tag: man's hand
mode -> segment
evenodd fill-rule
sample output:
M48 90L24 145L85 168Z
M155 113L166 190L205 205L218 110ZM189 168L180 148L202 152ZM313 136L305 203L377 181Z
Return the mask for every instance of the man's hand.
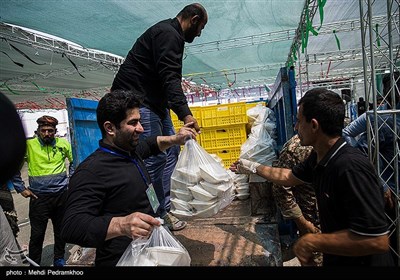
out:
M261 164L244 159L240 159L240 160L235 162L231 165L230 170L236 173L241 174L256 174L257 170L256 170L258 166L262 165Z
M187 140L192 139L196 140L197 133L195 129L193 127L193 122L185 124L183 127L181 127L176 135L177 139L176 140L178 145L184 145Z
M299 218L294 219L295 222L297 227L299 230L301 236L307 233L319 233L320 231L313 223L304 218L304 216L300 216Z
M299 238L295 244L294 245L293 250L296 256L299 260L302 266L316 266L316 264L314 260L314 253L316 252L313 245L313 240L316 235L317 234L312 234L308 233Z
M193 128L194 128L197 133L200 133L200 128L196 119L191 115L188 115L184 117L183 121L185 125L191 123L193 123L189 126Z
M26 198L31 197L32 199L36 199L38 198L30 189L26 189L21 192L20 193L22 196Z
M122 224L123 230L124 235L132 238L143 237L148 237L151 233L154 226L160 226L161 222L153 217L149 215L142 213L136 212L124 217Z
M393 209L394 207L394 202L392 196L391 190L389 187L384 193L384 197L385 207L389 209Z
M196 133L194 128L192 128L192 123L187 123L181 128L177 134L168 136L157 136L157 144L160 150L163 151L174 145L184 145L187 140L192 139L196 140L197 133Z
M147 214L139 212L135 212L131 214L123 217L112 217L107 233L106 240L116 237L121 236L126 236L130 238L134 238L149 237L152 231L154 226L161 226L161 221Z

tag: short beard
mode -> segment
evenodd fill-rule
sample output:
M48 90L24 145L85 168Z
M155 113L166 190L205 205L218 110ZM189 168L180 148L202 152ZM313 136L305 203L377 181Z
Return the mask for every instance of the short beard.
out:
M197 35L197 26L192 26L189 30L188 29L184 35L185 38L185 42L190 43L192 43L193 42Z
M45 144L49 145L53 142L54 138L43 138L42 140Z
M131 142L127 143L124 139L121 138L120 139L118 135L116 139L114 139L113 144L118 147L118 148L123 150L127 152L135 152L138 144L138 142Z

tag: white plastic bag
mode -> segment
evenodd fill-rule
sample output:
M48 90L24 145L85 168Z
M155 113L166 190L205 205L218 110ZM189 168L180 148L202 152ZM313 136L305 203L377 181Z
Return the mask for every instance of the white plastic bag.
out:
M180 242L172 235L170 231L163 226L154 227L153 231L148 239L140 238L133 240L119 260L116 266L190 266L191 259L188 252Z
M276 148L276 144L275 140L270 133L274 134L275 126L271 119L275 120L274 114L272 110L268 108L264 107L257 108L259 114L251 129L251 132L247 140L242 144L241 148L240 159L246 159L260 163L264 165L271 166L273 161L277 159Z
M234 197L233 188L233 180L223 166L201 146L195 140L191 139L186 142L184 147L180 154L176 165L171 177L171 190L172 196L187 201L191 207L176 207L174 202L172 206L172 213L179 218L183 219L194 217L211 217L231 203ZM195 203L190 203L195 199ZM210 204L210 201L215 202Z
M193 139L186 141L185 145L179 156L177 163L171 177L171 189L175 188L179 189L198 184L201 180L203 178L213 183L224 182L228 182L230 178L226 171L214 157L213 157Z

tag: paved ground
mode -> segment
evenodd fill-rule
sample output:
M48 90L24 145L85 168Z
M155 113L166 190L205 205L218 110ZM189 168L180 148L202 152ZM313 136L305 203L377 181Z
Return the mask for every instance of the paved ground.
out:
M14 190L13 195L14 202L17 212L18 218L18 222L20 230L17 239L19 243L22 247L28 247L30 234L29 208L29 199L24 198L22 195L18 194ZM41 266L51 266L53 263L53 246L54 242L53 231L51 220L49 220L44 242L43 246L42 261ZM25 164L22 169L21 172L22 179L24 180L26 185L28 185L27 169ZM69 251L73 248L73 245L68 244L66 250L66 256L67 258L71 255Z
M178 240L183 244L190 254L192 266L299 266L298 260L291 255L289 250L281 251L280 240L278 235L277 224L261 215L255 216L251 214L251 199L245 200L235 200L226 208L211 218L190 220L187 227L183 230L174 233ZM15 193L13 195L19 219L20 231L17 240L21 246L27 246L29 242L30 226L28 215L28 200ZM67 264L71 266L92 266L95 254L95 250L67 244L66 253ZM49 221L44 243L41 266L51 266L53 258L53 234L51 221ZM26 168L24 168L22 174L23 179L27 181Z

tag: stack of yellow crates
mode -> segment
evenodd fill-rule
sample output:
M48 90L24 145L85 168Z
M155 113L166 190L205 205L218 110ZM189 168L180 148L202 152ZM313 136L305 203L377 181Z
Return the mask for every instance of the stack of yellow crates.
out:
M234 103L207 106L201 107L191 107L191 111L201 127L201 133L197 138L200 145L210 154L215 154L221 158L226 169L235 161L239 158L241 145L247 140L246 127L246 123L248 122L246 102L239 102ZM171 116L175 129L178 130L183 124L183 122L179 121L176 115L171 110Z
M183 122L179 120L176 114L171 110L170 111L171 119L174 127L177 132L183 125ZM201 121L201 108L203 107L190 107L192 113L194 118L196 118L197 121L200 127L202 126Z

